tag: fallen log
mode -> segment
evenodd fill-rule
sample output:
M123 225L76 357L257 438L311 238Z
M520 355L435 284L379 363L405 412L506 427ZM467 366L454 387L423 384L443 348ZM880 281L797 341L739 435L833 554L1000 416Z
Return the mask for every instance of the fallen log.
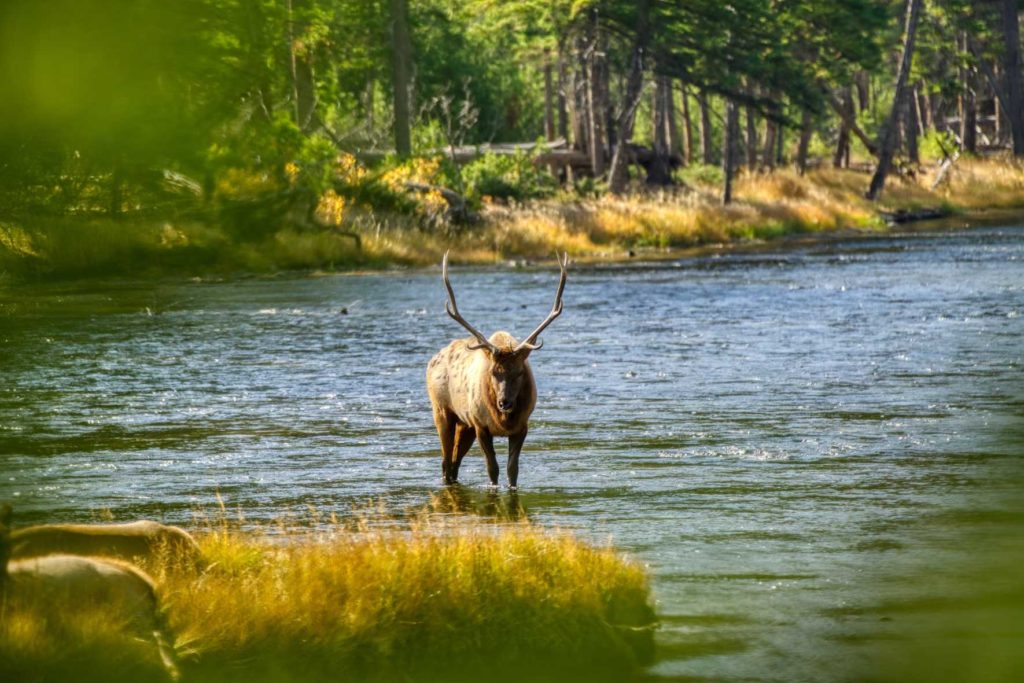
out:
M881 211L880 214L886 221L889 225L947 217L951 214L950 210L942 207L937 207L933 208L926 208L914 210L906 209L898 209L894 211Z

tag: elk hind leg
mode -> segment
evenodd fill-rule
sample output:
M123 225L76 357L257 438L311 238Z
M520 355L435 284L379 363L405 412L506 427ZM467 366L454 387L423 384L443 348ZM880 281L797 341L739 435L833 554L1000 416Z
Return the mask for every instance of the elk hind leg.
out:
M462 460L473 444L476 437L476 430L471 426L457 422L455 429L454 437L453 461L450 466L449 472L453 481L457 481Z

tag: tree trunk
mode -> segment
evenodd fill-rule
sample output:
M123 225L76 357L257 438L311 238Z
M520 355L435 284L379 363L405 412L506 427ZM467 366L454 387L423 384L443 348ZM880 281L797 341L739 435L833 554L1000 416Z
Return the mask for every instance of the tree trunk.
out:
M288 0L287 7L288 18L290 73L292 81L292 89L295 123L303 133L309 133L318 125L314 115L316 102L316 94L313 74L307 51L300 41L300 37L305 29L305 21L308 10L308 0Z
M580 35L575 42L576 64L573 81L573 108L572 115L574 148L581 152L589 155L590 150L588 137L589 121L590 117L588 103L589 85L587 75L587 40Z
M830 105L839 116L849 132L857 137L871 155L877 157L879 153L876 145L860 127L857 123L852 99L852 95L848 86L845 90L846 96L845 102L826 88L825 95Z
M622 111L618 120L615 149L609 173L609 191L613 194L620 194L625 190L628 180L628 154L627 145L632 136L635 115L641 99L646 55L650 38L649 13L651 0L638 0L636 4L637 21L635 31L635 40L631 56Z
M557 60L557 114L558 126L557 130L558 136L567 141L569 140L569 132L566 89L568 85L567 71L562 47L560 44Z
M724 205L730 204L732 200L732 190L733 180L738 158L737 149L739 133L739 109L733 100L726 99L726 119L723 134L722 163L724 181L722 199Z
M392 32L392 55L394 110L394 128L395 148L399 158L411 155L411 116L410 111L411 43L408 21L408 0L390 0Z
M800 176L806 174L808 150L813 131L812 124L813 122L810 110L804 109L802 113L801 124L801 129L797 154L797 168Z
M776 166L782 166L785 162L785 139L786 127L780 124L777 129L775 160L776 162Z
M593 20L589 56L589 88L588 92L589 130L589 151L593 173L597 177L603 175L605 170L605 130L604 119L605 101L604 82L602 71L602 63L604 59L601 48L596 15Z
M919 165L920 161L918 145L919 124L916 114L916 88L911 88L907 94L903 106L904 121L903 134L904 142L908 159L912 164Z
M746 163L748 170L752 173L756 170L758 154L758 137L756 115L755 109L751 106L746 106ZM748 94L753 95L752 89L748 89Z
M870 106L870 74L865 71L860 71L855 74L854 81L856 86L858 105L858 112L865 112Z
M927 86L923 80L918 87L913 89L913 100L914 116L918 118L918 134L921 135L928 133L930 127L925 115L925 109L922 105L923 99L921 92Z
M854 112L853 94L851 86L846 86L840 92L837 109L840 113L840 125L836 147L833 159L833 167L838 169L848 165L849 151L851 141L849 120L853 120Z
M778 124L770 119L766 119L765 124L765 135L763 151L762 153L763 167L769 171L774 169L775 160L776 137L778 130Z
M685 83L680 83L680 88L682 104L683 126L684 158L685 165L689 166L694 162L695 156L695 146L692 121L691 117L688 92Z
M912 64L917 26L923 0L908 0L907 4L904 37L903 52L894 89L894 102L889 115L884 123L880 134L878 163L865 198L873 201L877 199L883 188L895 151L897 119L907 95L907 81Z
M707 94L703 89L699 89L697 95L697 100L700 111L700 133L702 164L711 166L714 162L713 143L710 110L707 99Z
M544 133L546 141L551 141L555 139L554 105L554 89L553 82L552 65L549 59L545 59L543 70L544 86Z
M1001 15L1004 41L1003 66L1007 115L1012 138L1014 156L1024 156L1024 85L1022 85L1021 64L1021 52L1017 0L1001 0Z
M967 68L961 67L958 71L960 83L960 91L958 95L958 112L960 120L960 137L962 149L966 152L972 154L977 154L977 111L974 84L971 71ZM966 52L969 48L966 32L963 32L958 47Z
M656 76L655 81L655 88L653 96L653 153L651 162L648 166L646 182L653 185L666 185L671 184L670 160L671 146L669 103L671 96L670 84L667 78L663 76Z
M681 143L675 107L675 99L672 87L672 79L663 76L665 82L664 87L664 103L666 123L666 131L669 154L674 155L681 153Z

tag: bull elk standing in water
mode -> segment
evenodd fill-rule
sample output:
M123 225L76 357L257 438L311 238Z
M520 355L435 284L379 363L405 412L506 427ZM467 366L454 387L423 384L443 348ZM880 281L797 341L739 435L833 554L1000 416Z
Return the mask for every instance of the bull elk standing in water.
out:
M519 456L528 431L528 420L536 404L536 385L527 359L530 353L543 345L536 340L542 331L562 313L562 296L566 281L568 256L559 259L561 276L552 310L541 324L520 343L509 332L499 331L487 338L460 315L448 276L448 252L442 263L443 280L448 294L446 309L449 315L471 333L472 337L454 341L437 353L428 364L426 380L442 451L442 473L446 484L456 483L462 460L477 438L484 453L491 485L497 486L499 471L493 443L494 436L509 437L507 475L510 489L517 486Z

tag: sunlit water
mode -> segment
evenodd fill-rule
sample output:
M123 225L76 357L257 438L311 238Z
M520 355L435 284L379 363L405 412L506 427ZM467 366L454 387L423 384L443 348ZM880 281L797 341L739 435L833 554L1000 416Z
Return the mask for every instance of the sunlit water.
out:
M540 394L521 464L519 502L489 490L477 446L465 463L451 508L487 516L519 505L538 524L573 528L594 539L608 539L649 565L663 625L658 636L662 659L649 673L655 679L861 680L894 671L888 657L927 639L983 657L994 636L1020 646L1024 623L1003 619L993 637L976 611L1014 599L1021 574L999 569L999 559L1020 550L1012 466L1024 454L1018 429L1024 409L1024 228L1000 227L961 232L926 232L646 265L571 269L563 314L544 335L545 347L531 358ZM15 289L0 297L0 500L14 500L20 523L93 518L102 509L123 520L143 516L190 524L195 508L213 509L218 494L253 521L315 510L343 515L373 499L397 511L419 509L442 490L438 445L423 381L430 355L463 331L445 315L440 273L434 270L376 275L189 283L74 285ZM454 269L452 275L463 313L480 328L526 334L548 313L557 278L554 269Z

